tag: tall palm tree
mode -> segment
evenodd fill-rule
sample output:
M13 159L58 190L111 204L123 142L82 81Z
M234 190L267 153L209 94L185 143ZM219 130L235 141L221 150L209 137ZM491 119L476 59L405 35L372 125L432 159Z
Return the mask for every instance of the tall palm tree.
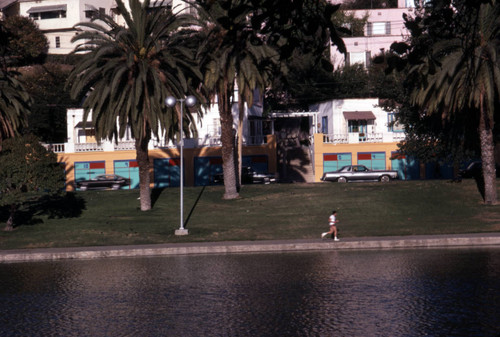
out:
M500 3L495 0L477 2L472 8L465 1L462 7L455 7L454 11L461 20L455 20L464 25L462 30L453 38L441 39L433 44L431 54L423 58L423 62L415 64L410 70L410 75L415 75L418 80L419 85L414 88L410 97L412 102L425 108L429 114L438 113L447 119L450 114L473 113L478 112L479 124L479 134L483 166L484 188L484 200L486 204L497 204L497 199L493 134L494 122L494 113L500 98Z
M127 26L121 26L108 16L101 16L92 22L80 23L75 26L82 30L72 41L83 41L76 47L74 52L84 54L82 62L75 67L68 80L73 98L86 96L83 106L84 110L84 121L90 113L96 129L96 138L101 139L121 139L129 128L135 141L136 155L139 167L140 185L140 202L142 211L151 209L150 182L150 165L148 153L148 144L152 136L158 137L160 129L169 138L173 139L179 113L168 113L164 101L169 94L180 99L188 94L195 94L192 89L193 79L202 77L194 60L194 54L187 44L193 33L192 28L195 22L191 16L183 14L175 14L169 10L164 10L159 7L153 11L149 8L150 1L129 0L130 11L126 8L122 0L116 0L117 7Z
M32 100L31 98L18 78L18 73L9 70L9 53L8 48L9 32L5 28L0 20L0 151L2 150L2 140L18 135L20 130L27 125L27 117Z
M223 199L233 199L239 197L238 188L240 179L243 125L245 106L251 107L253 103L253 95L257 88L262 93L270 81L270 77L273 67L279 60L278 53L265 42L265 37L260 28L253 25L250 19L255 10L248 0L235 1L223 0L224 1L208 2L199 1L203 19L207 19L205 29L207 36L200 50L204 75L204 85L213 97L217 96L218 105L221 122L221 137L225 192ZM239 161L235 157L235 140L233 112L233 104L238 100L239 119L237 128ZM239 90L236 98L234 96L235 88ZM239 167L234 166L237 161Z
M31 98L17 78L15 74L2 68L0 71L0 151L2 148L2 144L3 140L18 135L20 130L27 125L27 117L31 103Z

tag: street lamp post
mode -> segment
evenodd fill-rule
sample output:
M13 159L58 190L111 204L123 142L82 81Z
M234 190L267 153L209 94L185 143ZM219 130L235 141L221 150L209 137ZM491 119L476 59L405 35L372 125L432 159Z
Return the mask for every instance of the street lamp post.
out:
M184 143L183 138L183 114L184 104L188 107L193 107L196 103L196 98L193 96L188 96L184 99L177 99L169 95L165 100L166 105L169 107L174 107L178 101L180 102L181 110L181 117L179 121L180 139L180 228L175 231L175 235L188 235L188 230L184 228L183 203L183 192L184 178L183 147Z

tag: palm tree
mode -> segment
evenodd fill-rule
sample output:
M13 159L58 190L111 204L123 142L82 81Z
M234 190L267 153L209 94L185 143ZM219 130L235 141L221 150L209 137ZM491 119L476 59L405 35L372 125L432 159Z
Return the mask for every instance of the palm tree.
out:
M150 182L150 165L148 151L148 144L152 136L158 137L160 128L170 140L174 137L179 113L168 113L164 101L168 95L180 98L188 94L196 94L192 89L193 79L202 77L193 58L194 54L187 44L193 33L194 20L190 15L176 14L158 7L154 12L149 9L150 1L129 0L130 12L125 6L122 0L116 0L117 7L125 22L125 27L118 25L110 16L101 16L91 22L80 23L75 26L82 31L72 39L82 43L76 47L74 52L84 54L82 62L75 67L68 80L73 98L86 96L83 104L85 121L90 112L96 129L96 138L101 139L121 139L129 128L135 141L136 155L139 167L140 183L140 203L142 211L151 209Z
M8 42L9 38L9 33L4 28L2 22L0 22L0 150L1 152L3 140L18 135L20 130L27 125L27 117L32 100L22 84L18 79L18 73L9 70L8 66L9 60Z
M239 197L238 188L240 181L243 125L245 102L250 109L253 103L253 96L256 88L262 93L270 81L270 77L273 67L279 60L278 53L265 43L265 37L258 28L254 28L250 19L251 15L255 10L248 1L227 1L208 2L200 5L200 10L206 9L204 18L208 19L205 30L208 35L200 49L203 61L204 85L212 97L217 96L219 112L221 121L221 137L225 192L223 199L233 199ZM238 99L239 120L237 129L238 143L239 167L235 167L235 135L233 129L234 120L232 113L233 102ZM239 89L237 97L233 97L235 88Z
M2 148L2 144L3 140L18 135L20 130L27 125L27 115L29 111L31 103L31 98L17 78L15 73L2 69L0 72L0 151Z
M425 108L428 114L437 113L441 114L442 118L448 118L451 114L477 113L479 120L479 132L484 182L484 200L486 204L497 204L497 199L493 134L495 109L500 97L500 19L500 5L496 0L479 2L475 7L459 7L456 12L461 19L457 20L464 25L463 30L453 38L441 39L432 45L432 55L423 58L423 62L415 63L409 73L417 78L419 85L414 88L411 95L411 102Z

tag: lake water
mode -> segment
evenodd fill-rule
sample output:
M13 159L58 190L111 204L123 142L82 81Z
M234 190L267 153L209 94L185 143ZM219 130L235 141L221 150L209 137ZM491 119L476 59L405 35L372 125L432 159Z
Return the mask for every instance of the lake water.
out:
M498 336L500 332L500 248L475 248L471 249L437 249L303 252L132 258L0 264L0 336Z

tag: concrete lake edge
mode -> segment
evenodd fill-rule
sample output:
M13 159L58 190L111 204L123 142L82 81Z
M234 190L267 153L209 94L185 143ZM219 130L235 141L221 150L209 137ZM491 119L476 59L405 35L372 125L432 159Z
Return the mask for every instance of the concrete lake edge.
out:
M476 233L472 234L400 236L380 237L367 237L345 238L338 242L328 239L278 240L218 242L156 244L146 245L85 247L53 248L5 250L0 250L0 263L26 262L33 261L49 261L71 259L88 259L128 257L163 256L182 255L273 252L328 250L383 249L465 247L492 246L500 246L500 233Z

